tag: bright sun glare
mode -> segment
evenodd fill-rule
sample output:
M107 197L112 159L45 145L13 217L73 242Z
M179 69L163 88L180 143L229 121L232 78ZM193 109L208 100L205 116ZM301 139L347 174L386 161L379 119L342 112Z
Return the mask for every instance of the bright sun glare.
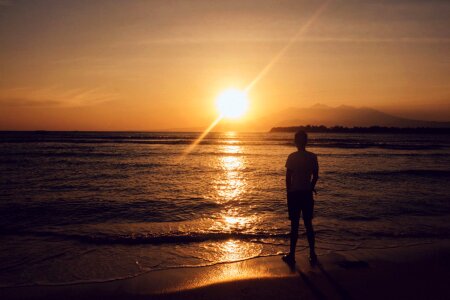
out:
M242 116L246 112L248 108L248 98L246 93L242 91L235 89L231 88L222 92L217 98L217 107L220 113L223 117L230 118L238 118Z

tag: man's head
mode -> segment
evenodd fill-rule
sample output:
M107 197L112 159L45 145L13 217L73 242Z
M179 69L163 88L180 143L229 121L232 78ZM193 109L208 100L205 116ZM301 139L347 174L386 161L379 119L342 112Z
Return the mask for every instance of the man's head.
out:
M298 149L304 149L307 143L308 137L306 132L302 130L299 130L295 135L295 143Z

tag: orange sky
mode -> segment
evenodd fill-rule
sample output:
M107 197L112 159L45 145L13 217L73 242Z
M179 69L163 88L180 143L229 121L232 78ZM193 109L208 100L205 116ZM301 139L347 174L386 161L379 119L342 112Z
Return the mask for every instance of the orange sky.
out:
M0 1L0 129L35 130L160 130L176 128L204 128L217 117L213 99L223 90L230 87L245 88L311 17L325 1L121 1L117 0L79 1L58 0L50 1ZM244 121L257 119L289 107L303 107L315 104L368 106L403 116L429 120L450 121L450 1L397 0L381 1L336 0L332 2L250 91L251 107Z

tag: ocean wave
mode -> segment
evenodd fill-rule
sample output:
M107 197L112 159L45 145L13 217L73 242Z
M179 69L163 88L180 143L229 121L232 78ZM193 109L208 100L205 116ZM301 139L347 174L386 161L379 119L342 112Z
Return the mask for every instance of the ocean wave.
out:
M54 133L40 134L26 133L8 134L2 133L2 139L0 139L0 144L5 143L16 143L20 144L39 143L41 147L48 150L48 155L67 155L71 153L58 153L58 148L55 144L60 144L61 149L68 149L63 145L73 144L75 152L82 152L88 155L95 153L93 145L98 144L108 144L112 145L129 144L156 145L188 145L193 143L197 138L199 134L160 134L150 133L146 134L100 133L74 133L66 132L61 134ZM428 150L445 149L450 147L450 142L446 140L428 139L424 140L416 139L407 139L402 142L394 141L388 142L379 137L375 137L371 139L365 138L341 138L331 137L327 138L319 137L311 137L309 143L310 147L325 148L360 149L375 148L391 150ZM223 134L213 134L208 136L199 143L199 145L240 145L244 146L251 145L255 146L272 145L277 145L293 147L294 145L291 138L270 138L262 136L242 136L230 138Z
M343 215L345 216L340 215L339 218L340 220L351 221L374 221L378 220L383 216L378 216L360 215Z
M152 244L156 245L165 244L179 244L196 243L209 241L214 242L230 240L231 239L249 241L258 241L271 238L288 238L289 234L251 233L227 232L213 232L181 234L143 235L134 234L124 235L92 234L93 235L61 232L55 231L32 231L11 230L2 232L2 235L15 235L26 236L49 237L54 237L79 241L80 242L94 244L125 244L129 245L138 244Z
M394 232L374 232L368 233L363 236L368 239L369 237L379 239L379 238L386 239L426 239L431 238L446 239L450 238L450 232L447 230L428 230L424 231L408 231L400 232L402 231Z
M205 199L192 197L178 197L175 202L168 199L164 200L146 199L138 200L133 196L128 195L133 201L131 204L126 197L121 198L117 201L97 201L97 199L85 200L81 199L65 200L50 200L43 202L11 203L1 203L0 208L0 227L6 232L15 228L26 228L29 226L60 226L78 224L86 224L102 222L107 222L111 220L126 220L130 222L148 222L150 219L153 222L175 222L189 220L200 215L210 213L217 210L220 204L210 201L198 201ZM73 186L59 186L55 189L62 189L66 188L73 189Z
M353 158L357 157L370 158L374 157L377 158L403 157L449 157L449 153L438 153L422 152L418 153L398 152L381 152L379 153L321 153L319 157L324 157L347 158Z
M442 144L398 144L362 143L335 143L331 142L327 143L317 143L312 140L308 145L312 148L325 148L348 149L369 149L400 150L439 150L448 149L450 145ZM40 152L4 153L6 152L0 153L0 156L16 156L23 155L29 157L71 157L75 156L80 157L119 157L127 154L121 153L115 153L81 152L84 150L75 151L58 152L58 148L53 151ZM79 140L77 141L70 141L70 143L78 143L85 144L89 143L94 144L109 144L113 145L126 144L157 145L187 146L192 144L195 140L182 140L174 141L170 140L156 141L101 141ZM250 142L244 141L237 143L230 143L226 141L212 140L203 140L197 145L202 146L231 146L235 145L244 146L283 146L294 147L294 144L290 142L278 142L274 143L258 142ZM61 144L67 143L69 141L57 141ZM67 149L67 147L61 147L61 149ZM180 151L173 153L182 153ZM219 155L224 153L218 152Z
M4 236L28 236L50 238L57 238L65 240L71 240L87 244L102 245L142 245L185 244L208 242L219 242L231 240L237 240L254 243L274 245L285 245L289 238L289 233L267 233L217 232L154 234L156 235L136 234L101 234L71 233L60 231L50 231L10 230L0 232ZM400 231L402 230L371 230L370 226L361 228L359 227L354 230L343 229L316 229L316 237L320 241L332 244L338 236L354 237L359 241L367 241L373 238L408 238L413 239L436 238L445 239L450 238L450 232L444 228L432 228ZM299 236L305 236L305 232L301 232Z
M401 170L381 171L359 172L350 173L351 175L361 177L378 177L395 176L393 177L400 176L408 176L425 177L429 178L430 177L445 178L450 177L450 170L437 170L433 169L429 170L425 169L410 169L406 170ZM332 172L327 173L331 174Z
M392 144L372 142L354 142L356 143L349 142L345 142L339 143L331 142L317 143L312 140L309 144L310 147L325 148L330 148L353 149L365 149L374 148L390 150L437 150L446 148L449 146L442 144ZM286 144L287 145L292 146L291 142Z

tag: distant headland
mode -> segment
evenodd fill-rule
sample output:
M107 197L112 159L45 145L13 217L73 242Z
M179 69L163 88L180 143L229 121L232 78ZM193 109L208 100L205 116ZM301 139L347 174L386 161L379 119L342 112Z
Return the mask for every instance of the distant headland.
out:
M369 127L349 127L339 126L327 127L323 125L317 126L309 125L304 126L275 127L273 127L269 132L296 132L299 130L303 130L307 132L328 133L384 133L407 134L450 134L450 128L442 128L420 127L411 128L411 127L406 128L396 127L371 126Z

